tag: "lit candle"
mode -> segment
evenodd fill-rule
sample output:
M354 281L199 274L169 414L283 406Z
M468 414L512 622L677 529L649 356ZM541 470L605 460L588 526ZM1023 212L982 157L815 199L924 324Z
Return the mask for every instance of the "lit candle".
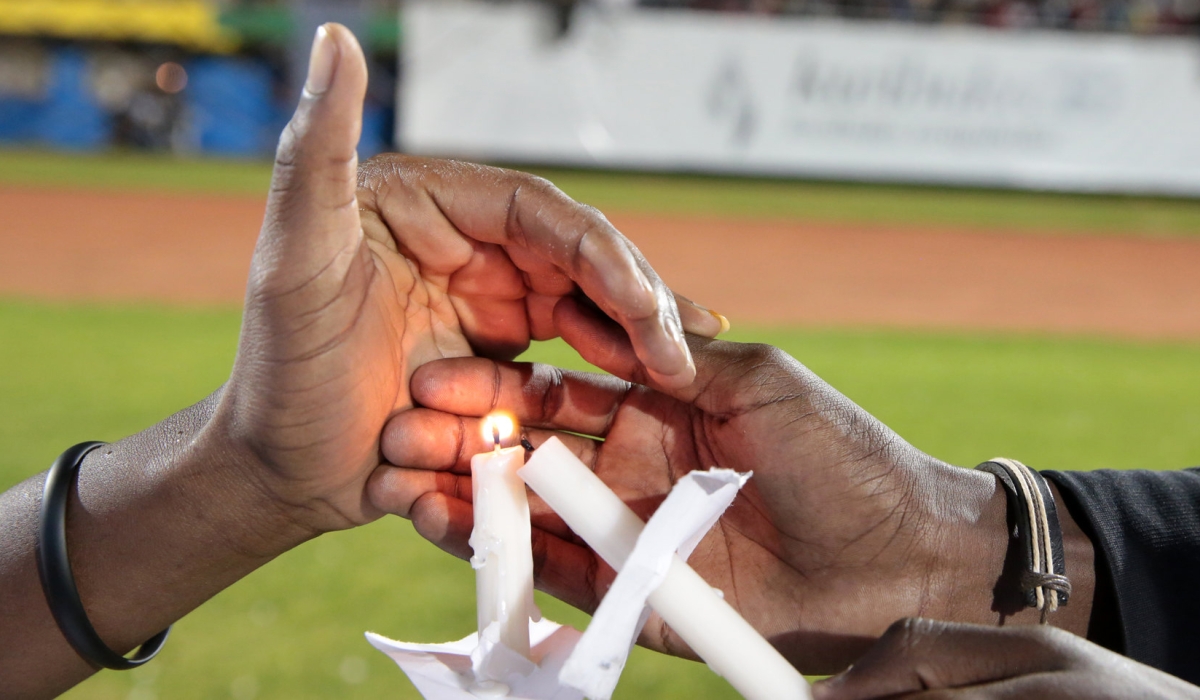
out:
M472 456L471 464L473 493L474 525L469 541L474 553L471 562L476 571L477 611L478 628L481 639L488 625L499 624L499 642L527 659L530 654L529 622L533 604L533 567L529 508L524 483L516 474L523 464L525 451L521 446L502 448L501 441L515 434L515 423L511 416L493 413L482 422L485 439L493 443L495 450Z
M809 687L800 673L711 587L676 555L663 582L649 597L648 603L705 662L748 700L794 700L811 697ZM519 475L594 551L619 572L632 552L644 525L640 518L564 445L556 438L551 438L535 451Z

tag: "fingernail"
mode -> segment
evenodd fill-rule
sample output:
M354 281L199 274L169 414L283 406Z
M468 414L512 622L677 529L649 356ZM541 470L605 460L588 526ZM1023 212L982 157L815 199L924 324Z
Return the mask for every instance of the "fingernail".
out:
M304 90L311 95L318 96L326 92L332 81L338 57L338 46L330 35L327 25L322 25L317 30L313 43L307 77Z
M718 334L722 334L728 332L730 329L730 323L726 316L715 311L711 310L706 310L721 323L721 328Z

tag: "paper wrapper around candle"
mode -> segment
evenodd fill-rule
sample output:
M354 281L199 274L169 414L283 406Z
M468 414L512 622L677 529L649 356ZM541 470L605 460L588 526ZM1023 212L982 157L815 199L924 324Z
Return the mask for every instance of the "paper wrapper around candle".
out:
M608 700L616 686L631 647L647 616L646 601L656 589L679 576L676 572L688 555L734 498L749 475L715 468L706 472L694 472L680 479L644 528L631 512L616 519L627 525L618 543L628 555L584 634L546 620L527 621L532 648L526 657L500 642L501 624L489 621L478 634L447 644L404 643L368 633L370 643L393 658L427 700L470 700L483 697L528 700ZM797 694L788 680L765 678L752 695L739 679L729 679L750 698L770 697L785 700L809 697L802 680ZM551 440L534 454L545 452L554 469L589 471L557 440ZM621 502L593 475L595 491L581 491L570 498L590 503L599 491L622 507ZM685 597L676 616L711 614L688 608L695 596ZM725 644L741 644L741 635L734 634ZM708 596L717 595L695 576ZM720 664L710 664L720 673ZM705 598L695 604L707 605Z
M693 472L680 479L639 535L635 546L606 594L583 635L568 627L561 627L547 620L530 622L531 654L528 660L498 643L498 625L490 625L483 636L474 633L462 640L445 644L402 643L368 633L370 643L390 656L405 672L427 700L469 700L480 697L500 697L525 700L578 700L585 696L593 700L609 700L618 682L630 649L645 621L647 597L665 580L677 552L684 559L730 504L749 475L715 468L706 472ZM481 664L486 661L491 669L485 674Z
M583 700L583 694L575 689L563 686L558 681L559 670L574 648L580 633L571 627L561 626L548 620L530 623L532 661L524 661L524 669L515 668L504 679L489 681L478 679L471 668L481 647L478 635L474 633L458 641L440 644L424 644L399 642L368 632L366 636L371 645L394 660L404 671L425 700L477 700L481 698L508 698L526 700Z
M649 596L648 603L705 662L748 700L788 700L810 698L812 693L802 675L713 589L680 558L673 555L661 583ZM633 552L645 525L620 499L557 438L551 438L537 450L518 474L566 523L582 539L619 573Z
M676 559L686 560L699 542L733 501L752 474L714 468L704 472L694 471L679 479L642 530L632 551L602 600L591 621L559 675L563 685L579 689L591 700L608 700L614 693L632 645L649 616L648 597L663 583Z

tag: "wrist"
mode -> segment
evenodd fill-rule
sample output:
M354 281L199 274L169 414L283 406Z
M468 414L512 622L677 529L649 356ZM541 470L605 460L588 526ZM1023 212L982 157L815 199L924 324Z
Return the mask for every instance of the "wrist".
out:
M228 412L221 410L221 389L207 400L211 402L213 409L186 449L186 471L191 471L198 491L206 494L211 522L218 526L215 535L229 551L246 558L268 560L320 534L322 530L310 523L305 507L284 494L271 469L231 426Z
M216 420L220 391L143 432L90 452L80 468L72 500L67 509L67 544L76 583L92 624L109 649L126 652L175 621L208 598L281 553L313 536L263 489L245 455L226 438ZM56 633L47 637L61 648L66 646Z
M997 585L1004 573L1009 556L1010 529L1007 512L1007 495L993 475L969 469L950 466L950 473L940 484L939 501L953 505L939 530L936 545L936 584L930 588L938 592L932 606L937 614L928 616L951 621L980 624L997 624L999 615L1011 615L1021 608L1006 609L1003 613L997 609Z
M1027 565L1009 519L1008 494L993 474L970 469L952 468L954 473L941 484L941 503L956 505L943 509L950 515L938 530L935 583L930 589L936 593L930 607L940 619L987 625L1039 624L1040 612L1035 608L1027 607L1020 586L1021 573ZM1059 505L1058 512L1062 529L1067 574L1073 586L1070 602L1049 616L1048 623L1081 635L1085 634L1090 613L1093 577L1091 543L1062 507L1060 495L1052 483L1051 491Z

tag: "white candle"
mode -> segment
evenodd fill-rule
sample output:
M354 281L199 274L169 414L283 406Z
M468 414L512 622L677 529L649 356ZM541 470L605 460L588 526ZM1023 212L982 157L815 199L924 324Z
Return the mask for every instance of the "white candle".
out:
M500 448L500 440L513 434L515 425L510 417L494 414L484 421L484 434L488 440L494 440L495 450L473 456L471 461L474 517L474 525L470 540L474 555L470 561L476 572L478 630L481 636L489 625L499 623L499 641L513 651L527 658L530 654L529 622L533 604L533 567L529 510L524 483L516 474L524 462L524 447Z
M664 581L649 598L648 603L706 663L748 700L791 700L811 697L809 688L802 675L710 586L676 555ZM557 438L552 438L535 451L518 475L598 554L618 572L632 551L644 525L635 513L623 502Z

